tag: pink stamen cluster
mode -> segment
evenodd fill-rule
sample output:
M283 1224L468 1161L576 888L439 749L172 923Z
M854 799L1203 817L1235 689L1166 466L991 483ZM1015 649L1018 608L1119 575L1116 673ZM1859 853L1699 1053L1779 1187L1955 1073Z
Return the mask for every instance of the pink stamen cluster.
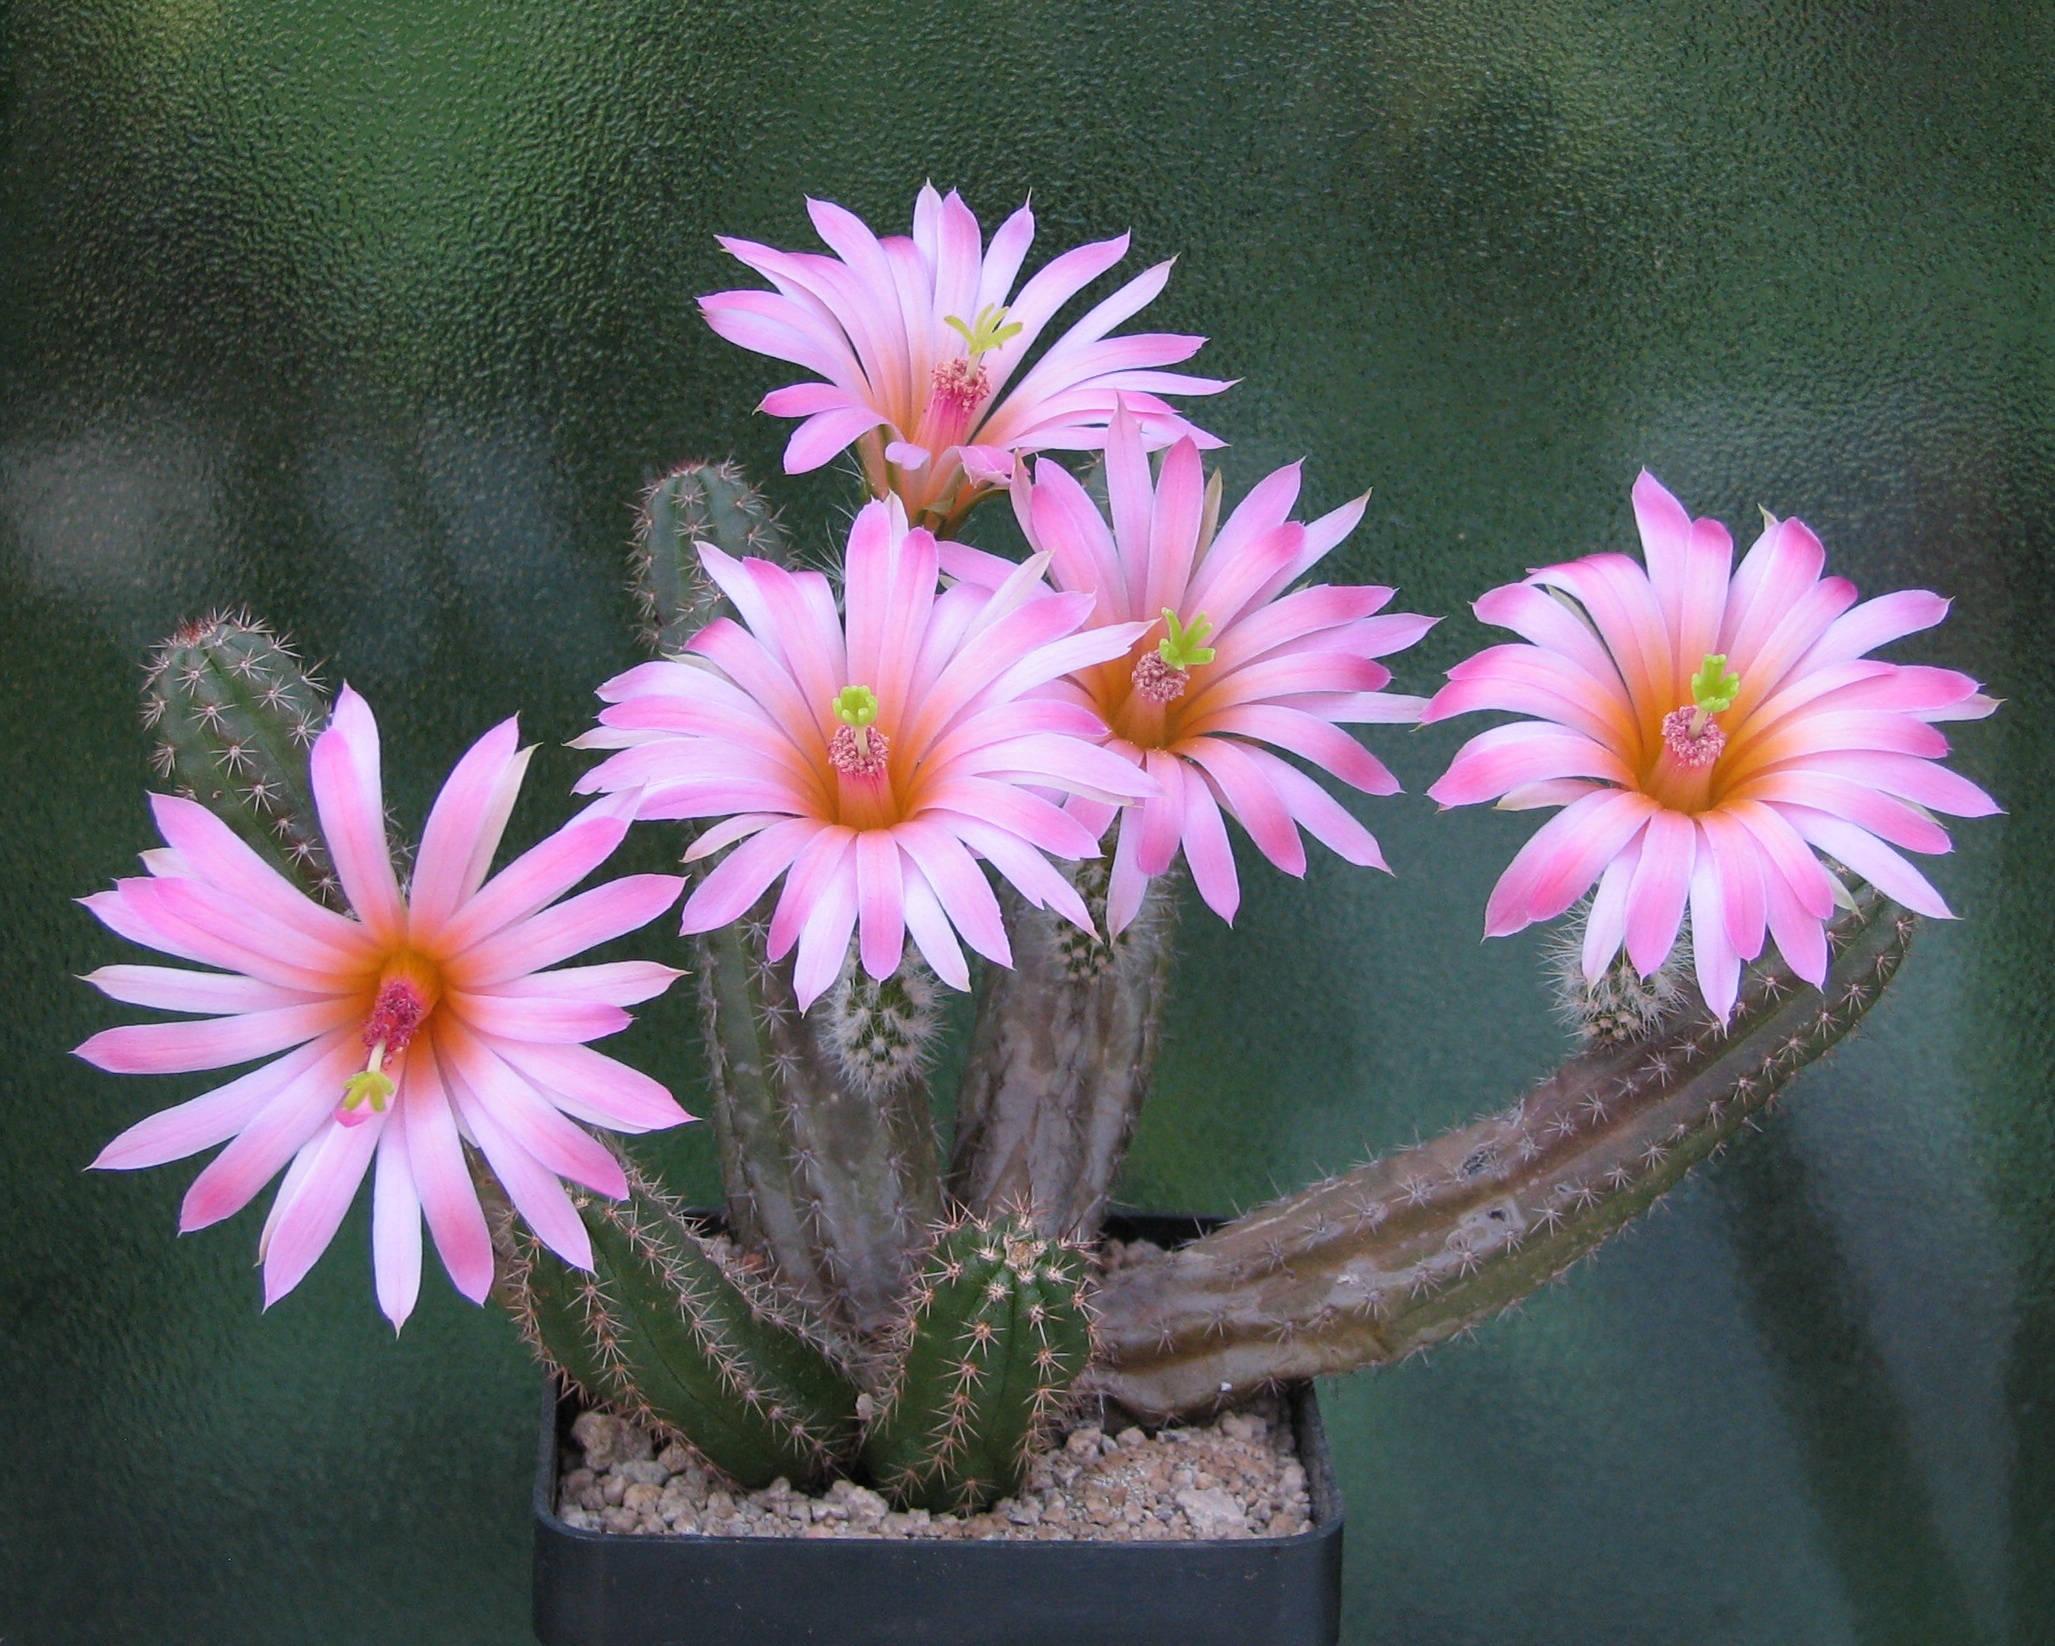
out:
M1144 652L1136 662L1131 677L1134 689L1151 702L1166 703L1182 698L1188 687L1189 671L1166 662L1157 651Z
M388 1055L396 1055L405 1050L427 1015L427 1004L416 989L404 979L395 979L385 983L361 1032L361 1041L368 1050L383 1045Z
M873 780L883 777L887 771L890 745L887 736L873 728L865 728L861 734L856 727L845 725L837 730L830 741L829 760L832 767L845 776Z
M1726 736L1718 724L1702 710L1688 705L1670 711L1662 720L1661 731L1665 744L1678 763L1692 770L1702 770L1715 764L1726 747Z
M989 391L991 377L982 365L967 358L944 360L935 367L933 375L933 392L938 399L959 415L967 416L981 405Z

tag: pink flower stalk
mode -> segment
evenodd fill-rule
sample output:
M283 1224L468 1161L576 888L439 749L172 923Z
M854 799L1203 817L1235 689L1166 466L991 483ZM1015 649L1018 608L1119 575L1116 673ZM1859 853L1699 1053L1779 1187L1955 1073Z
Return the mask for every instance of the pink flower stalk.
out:
M1271 750L1281 749L1369 794L1395 794L1397 780L1342 724L1416 722L1426 700L1384 692L1391 672L1376 659L1411 646L1436 620L1411 614L1379 614L1394 592L1388 587L1323 585L1282 592L1336 546L1362 518L1362 498L1305 525L1288 520L1301 483L1298 464L1283 467L1259 483L1216 531L1218 493L1203 478L1197 442L1183 438L1169 449L1154 483L1140 427L1120 411L1105 449L1111 530L1076 478L1049 461L1014 482L1016 511L1033 547L1047 555L1055 587L1092 598L1091 627L1134 637L1106 661L1072 671L1063 691L1110 727L1109 749L1152 777L1161 792L1120 810L1108 899L1108 926L1116 934L1134 920L1149 878L1164 873L1182 850L1205 902L1230 923L1239 907L1239 882L1221 813L1236 818L1271 864L1298 877L1307 867L1300 826L1353 864L1386 868L1374 836L1311 778ZM967 583L990 586L1016 570L1008 561L951 543L943 547L943 569ZM1116 807L1080 796L1068 808L1097 838L1115 821Z
M692 661L647 663L602 686L602 725L579 745L621 750L584 777L580 791L637 789L639 817L723 819L696 839L688 861L735 846L686 901L682 929L702 933L741 918L781 875L785 878L767 936L772 959L798 949L794 989L803 1007L834 982L858 926L861 964L876 979L900 967L908 934L937 975L960 990L970 982L956 934L997 964L1012 962L996 899L975 859L984 858L1029 901L1093 929L1080 897L1044 856L1095 857L1097 838L1038 790L1120 802L1150 792L1149 781L1096 745L1106 728L1083 706L1026 696L1052 679L1126 650L1133 626L1080 633L1091 599L1047 593L1032 562L998 590L938 590L937 543L927 530L909 530L897 498L866 505L854 521L846 559L846 624L825 577L699 546L702 563L744 620L716 620L691 641Z
M1529 641L1490 648L1460 664L1427 709L1427 722L1485 708L1536 716L1471 738L1429 793L1446 807L1496 799L1502 808L1564 807L1517 854L1488 901L1486 934L1505 935L1564 913L1597 882L1582 949L1583 972L1594 982L1622 948L1644 976L1669 958L1688 904L1697 977L1708 1007L1725 1019L1736 1000L1741 964L1762 954L1767 932L1790 967L1817 986L1829 965L1824 930L1839 884L1814 853L1823 852L1912 910L1946 918L1946 903L1896 848L1946 853L1950 839L1931 814L1986 816L1998 808L1978 787L1937 764L1949 746L1931 722L1981 717L1997 707L1966 674L1867 658L1873 648L1941 622L1949 602L1925 590L1900 591L1859 604L1851 582L1823 575L1822 543L1800 520L1772 521L1736 570L1728 531L1713 519L1695 520L1644 470L1632 494L1647 567L1614 553L1545 568L1476 602L1476 615Z
M875 496L899 495L912 521L945 530L1011 475L1015 452L1045 449L1098 450L1118 393L1126 395L1154 449L1186 436L1209 448L1220 443L1176 414L1158 394L1212 394L1229 383L1160 370L1194 355L1205 339L1174 334L1106 335L1162 291L1171 264L1154 265L1095 306L1023 373L1023 363L1059 307L1126 255L1128 236L1081 246L1054 259L1009 296L1034 233L1033 213L1024 204L983 247L978 221L954 191L945 198L926 185L916 200L912 237L878 237L850 211L809 199L808 214L833 256L787 252L729 237L719 243L777 289L718 292L699 301L716 333L753 351L802 366L826 380L778 388L760 406L774 415L803 417L785 452L786 472L809 472L856 441Z
M185 1194L179 1230L195 1231L240 1211L283 1166L286 1172L259 1239L266 1308L296 1287L327 1246L375 1157L372 1241L378 1303L398 1329L418 1298L423 1214L457 1290L482 1302L493 1278L493 1252L461 1144L475 1144L537 1237L572 1265L592 1268L590 1244L560 1178L618 1198L627 1188L614 1156L574 1121L636 1133L691 1119L656 1082L583 1044L627 1026L625 1006L660 994L679 973L648 961L542 969L646 923L675 901L683 881L653 874L626 877L556 902L616 849L634 815L633 795L599 801L490 879L485 878L528 764L512 718L481 737L454 769L430 813L409 891L401 892L385 839L378 731L365 701L346 686L311 754L311 782L323 835L352 914L343 915L307 899L198 802L159 794L151 800L166 848L144 854L149 874L83 900L103 923L132 942L219 970L114 964L86 979L118 1001L214 1016L104 1030L76 1049L94 1066L117 1073L178 1073L271 1059L219 1088L146 1118L109 1143L93 1166L136 1170L228 1142Z

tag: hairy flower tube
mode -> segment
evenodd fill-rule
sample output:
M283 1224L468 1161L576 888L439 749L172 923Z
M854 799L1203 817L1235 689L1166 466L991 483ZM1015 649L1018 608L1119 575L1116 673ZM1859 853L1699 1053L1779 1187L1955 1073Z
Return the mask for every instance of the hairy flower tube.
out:
M683 881L659 874L623 877L558 902L617 848L634 814L634 796L607 797L487 879L528 762L512 718L481 737L450 774L427 821L410 888L403 894L386 843L377 727L365 701L346 686L311 753L311 783L323 837L351 913L323 908L294 888L200 803L169 795L151 797L166 848L144 854L149 874L83 900L104 924L135 943L218 970L113 964L87 978L110 997L138 1006L215 1015L104 1030L76 1049L90 1064L117 1073L179 1073L270 1060L222 1086L146 1118L109 1143L92 1165L125 1170L161 1164L227 1142L185 1194L179 1228L186 1233L233 1215L284 1167L259 1245L266 1307L293 1289L325 1249L375 1159L372 1250L379 1307L398 1328L418 1296L423 1216L457 1290L482 1302L493 1279L493 1251L463 1150L475 1145L535 1235L571 1264L591 1268L590 1244L560 1178L617 1198L627 1189L615 1156L576 1122L637 1133L689 1120L662 1085L584 1044L628 1025L626 1006L660 994L678 973L641 960L545 971L566 958L644 925L676 900Z
M1229 383L1162 370L1195 354L1203 338L1169 334L1107 335L1161 292L1171 264L1156 264L1095 305L1027 368L1026 359L1059 308L1126 255L1127 235L1065 251L1012 292L1035 227L1025 204L984 245L977 220L954 191L943 198L929 185L916 198L912 236L879 237L842 206L809 200L810 218L834 256L783 251L728 237L720 244L777 289L724 291L700 299L703 312L717 334L751 350L804 367L825 380L780 387L761 403L766 413L803 418L784 454L787 472L806 472L856 442L874 495L898 494L913 522L945 529L1011 475L1015 453L1046 449L1096 450L1102 445L1117 395L1125 395L1153 449L1185 436L1209 448L1220 443L1179 416L1159 395L1216 393Z
M1152 782L1099 745L1106 727L1083 705L1028 695L1062 674L1126 653L1140 625L1082 630L1093 605L1088 596L1050 594L1031 562L997 590L938 590L937 540L925 529L909 530L897 498L867 504L856 517L847 550L844 617L824 576L699 547L703 565L743 619L716 620L691 641L687 660L645 663L602 686L601 726L578 745L620 750L580 780L581 791L636 789L641 818L721 819L695 840L688 861L733 847L685 902L684 931L707 931L740 918L783 876L767 939L774 960L797 949L795 992L803 1007L833 984L855 932L864 971L881 980L899 968L908 935L938 977L962 990L970 981L957 934L993 962L1011 964L998 903L976 860L985 859L1027 899L1093 929L1080 897L1044 856L1095 857L1097 836L1047 797L1048 791L1115 805L1153 792Z
M1068 809L1099 836L1119 817L1108 898L1108 925L1116 934L1135 918L1149 878L1167 871L1182 849L1204 901L1231 922L1241 893L1222 813L1237 820L1271 863L1294 876L1307 870L1301 827L1353 864L1386 868L1375 838L1316 782L1273 750L1293 754L1364 792L1388 796L1399 789L1388 769L1341 726L1417 721L1425 700L1383 691L1392 675L1377 659L1411 646L1436 620L1409 614L1380 614L1394 592L1388 587L1323 585L1283 592L1346 537L1364 512L1360 499L1305 525L1288 520L1301 480L1296 463L1266 476L1222 523L1218 491L1204 480L1197 444L1182 439L1165 454L1156 480L1137 423L1117 413L1106 450L1110 528L1075 477L1048 461L1014 484L1016 509L1031 544L1048 558L1054 586L1093 597L1092 626L1138 629L1136 641L1113 659L1071 672L1062 690L1107 722L1111 749L1155 779L1161 793L1119 810L1089 797L1072 800ZM1009 561L951 543L943 547L943 569L971 585L995 586L1015 570Z
M1838 889L1822 853L1918 913L1947 917L1944 900L1900 852L1946 853L1950 838L1932 814L1986 816L1998 808L1977 786L1938 764L1949 746L1932 722L1985 716L1997 706L1963 673L1869 658L1871 649L1941 622L1949 602L1921 589L1858 602L1852 583L1823 575L1824 548L1800 520L1772 521L1736 569L1728 531L1713 519L1695 520L1645 471L1632 494L1646 565L1609 552L1542 569L1477 601L1477 617L1528 642L1491 647L1459 665L1428 707L1428 722L1482 709L1535 717L1486 731L1468 741L1429 794L1447 807L1495 799L1505 809L1562 806L1515 857L1488 900L1486 934L1502 936L1563 913L1597 883L1580 957L1586 978L1595 981L1622 948L1645 977L1669 956L1689 907L1695 971L1707 1006L1724 1019L1735 1002L1741 965L1762 953L1767 934L1794 972L1818 985L1829 963L1824 928Z

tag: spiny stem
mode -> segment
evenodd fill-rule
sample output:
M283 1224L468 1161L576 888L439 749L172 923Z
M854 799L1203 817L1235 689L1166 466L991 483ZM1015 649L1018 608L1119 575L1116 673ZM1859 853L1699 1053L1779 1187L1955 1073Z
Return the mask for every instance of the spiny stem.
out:
M1042 1234L1089 1240L1095 1236L1151 1082L1173 955L1177 891L1173 877L1153 881L1137 919L1111 944L1088 937L1059 916L1001 893L1014 967L987 967L980 988L976 1026L959 1093L958 1135L950 1170L950 1191L977 1215L993 1215L1000 1207L1023 1206ZM1104 930L1106 864L1088 859L1071 872L1098 924Z
M1183 1250L1115 1269L1101 1291L1098 1354L1085 1382L1145 1417L1220 1408L1265 1385L1392 1362L1453 1336L1508 1307L1594 1249L1763 1112L1790 1078L1829 1050L1876 1001L1903 959L1915 917L1872 892L1828 931L1835 955L1824 990L1815 990L1776 965L1754 968L1729 1024L1714 1023L1695 1001L1649 1038L1580 1055L1507 1111L1264 1206Z

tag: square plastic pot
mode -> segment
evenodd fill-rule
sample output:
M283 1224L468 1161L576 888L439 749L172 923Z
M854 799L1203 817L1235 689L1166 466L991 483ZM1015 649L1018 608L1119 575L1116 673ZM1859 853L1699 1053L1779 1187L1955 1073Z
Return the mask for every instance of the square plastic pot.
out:
M534 1629L544 1646L784 1646L807 1641L849 1646L1334 1646L1337 1638L1344 1510L1312 1387L1294 1387L1285 1399L1312 1500L1312 1527L1298 1536L1221 1540L1047 1542L624 1536L572 1528L554 1512L560 1450L579 1405L545 1388L535 1487ZM1203 1227L1197 1219L1137 1217L1109 1221L1109 1234L1175 1244Z

